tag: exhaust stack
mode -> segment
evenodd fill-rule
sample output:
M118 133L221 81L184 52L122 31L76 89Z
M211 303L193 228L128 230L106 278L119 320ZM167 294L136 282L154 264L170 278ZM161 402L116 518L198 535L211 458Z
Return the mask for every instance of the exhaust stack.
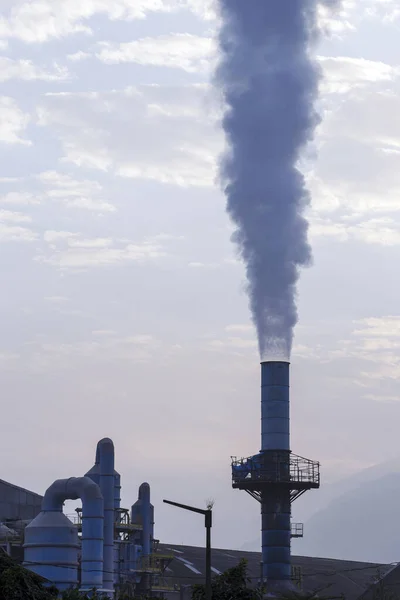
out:
M261 363L261 451L277 450L290 451L290 425L289 402L289 374L290 364L287 362L275 362L268 361Z
M232 482L233 488L245 490L261 503L262 559L262 582L266 584L268 591L292 588L292 574L290 550L291 532L291 503L307 490L320 487L319 463L292 454L290 447L290 402L289 385L290 363L282 361L266 361L261 364L261 449L258 454L247 458L232 458ZM298 531L298 523L294 529Z

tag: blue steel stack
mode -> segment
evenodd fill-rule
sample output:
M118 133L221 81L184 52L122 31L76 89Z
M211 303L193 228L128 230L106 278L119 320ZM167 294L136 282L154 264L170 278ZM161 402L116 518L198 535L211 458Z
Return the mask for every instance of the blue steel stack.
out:
M319 487L319 463L293 455L290 449L289 363L281 361L270 361L261 363L261 450L259 454L245 459L232 459L232 480L234 489L243 489L259 501L261 506L262 554L262 577L269 590L291 587L291 561L290 552L291 530L291 503L307 490Z

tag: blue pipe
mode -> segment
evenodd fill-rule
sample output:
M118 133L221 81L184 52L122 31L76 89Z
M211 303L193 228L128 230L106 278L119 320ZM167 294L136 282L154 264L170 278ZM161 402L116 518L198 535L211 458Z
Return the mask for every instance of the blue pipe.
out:
M291 508L289 483L290 475L290 441L289 388L289 363L277 361L275 362L263 362L261 366L261 412L262 416L261 435L261 453L256 457L265 472L272 476L276 483L261 493L262 548L263 576L266 581L280 585L289 586L291 577L290 540ZM282 485L282 481L286 481L286 485Z
M114 591L114 512L115 490L114 461L114 446L112 440L108 438L103 438L98 444L100 472L100 487L104 500L104 564L103 587L105 592L112 596Z
M47 490L42 501L42 512L30 524L27 528L25 559L34 551L35 557L34 564L31 569L52 581L56 585L63 580L63 575L56 573L57 568L62 571L62 562L58 556L63 555L68 555L68 548L64 541L66 537L63 531L66 527L63 520L68 521L62 513L65 500L75 500L79 498L82 500L82 537L81 588L85 591L103 588L103 499L99 486L87 477L56 480ZM72 535L76 529L70 521L69 529Z

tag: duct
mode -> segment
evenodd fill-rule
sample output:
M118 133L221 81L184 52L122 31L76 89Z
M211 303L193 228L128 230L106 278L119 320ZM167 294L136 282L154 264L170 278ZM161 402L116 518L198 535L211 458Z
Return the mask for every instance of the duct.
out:
M54 575L54 569L62 570L62 561L58 556L76 556L78 539L76 527L62 514L64 501L82 499L82 543L81 586L82 590L102 589L103 579L103 499L99 486L87 477L56 480L47 490L42 501L42 512L30 524L25 531L25 542L26 556L33 552L36 560L32 562L31 569L50 579L56 586L60 580ZM71 579L60 582L66 585L69 581L73 582L77 565L70 561L68 566ZM29 559L25 564L30 568Z
M100 487L104 501L104 563L103 586L104 590L112 595L114 590L114 512L115 490L114 461L114 446L112 440L108 438L104 438L98 444L100 472Z

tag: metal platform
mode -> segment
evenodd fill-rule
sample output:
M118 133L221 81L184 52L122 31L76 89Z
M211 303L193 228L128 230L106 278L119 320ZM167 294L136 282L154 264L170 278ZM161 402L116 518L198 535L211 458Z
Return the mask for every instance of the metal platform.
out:
M240 458L232 457L232 484L234 488L239 489L260 491L271 484L276 485L280 485L299 490L304 489L306 490L319 487L320 483L320 478L319 463L288 452L267 451L248 458Z

